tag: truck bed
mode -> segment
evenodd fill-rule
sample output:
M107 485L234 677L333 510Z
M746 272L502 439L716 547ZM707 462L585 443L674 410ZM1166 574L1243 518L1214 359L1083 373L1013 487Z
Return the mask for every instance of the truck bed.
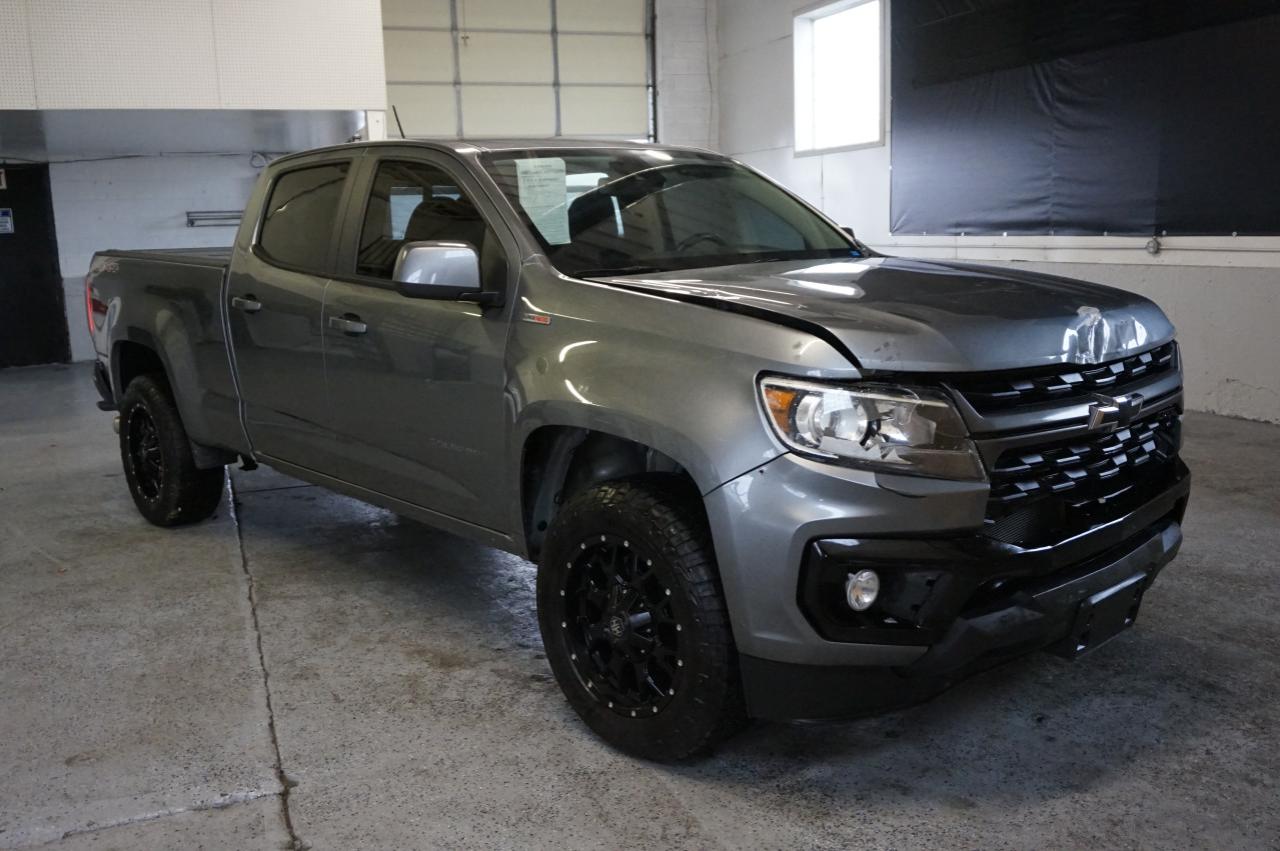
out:
M96 253L88 280L93 303L103 305L101 327L93 334L95 349L106 364L115 395L125 392L130 346L153 350L162 360L189 438L202 445L243 451L247 449L240 426L235 383L228 347L223 300L232 248L193 247L184 249L110 250ZM124 380L120 371L126 363Z

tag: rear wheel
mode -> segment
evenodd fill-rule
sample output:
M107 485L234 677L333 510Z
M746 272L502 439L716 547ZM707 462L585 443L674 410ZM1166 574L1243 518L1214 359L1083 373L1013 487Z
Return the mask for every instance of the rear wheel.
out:
M539 622L549 662L566 697L586 723L610 744L638 756L663 761L680 760L707 750L745 724L736 655L707 527L695 494L684 493L678 482L662 477L646 477L600 485L577 496L562 508L548 533L538 579Z
M213 515L222 497L225 478L225 468L201 469L195 466L189 441L167 384L159 376L144 375L133 378L121 398L119 439L123 467L131 494L140 513L153 524L168 527L197 522Z

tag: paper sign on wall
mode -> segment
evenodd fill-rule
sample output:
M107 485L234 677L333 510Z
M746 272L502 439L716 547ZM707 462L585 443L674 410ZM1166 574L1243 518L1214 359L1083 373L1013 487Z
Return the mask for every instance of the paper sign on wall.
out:
M14 234L14 226L13 213L11 208L0 208L0 234Z
M566 167L563 158L533 158L516 160L519 202L537 229L548 243L555 245L570 243L566 185Z
M7 180L6 175L4 169L0 169L0 190L4 190L7 189Z

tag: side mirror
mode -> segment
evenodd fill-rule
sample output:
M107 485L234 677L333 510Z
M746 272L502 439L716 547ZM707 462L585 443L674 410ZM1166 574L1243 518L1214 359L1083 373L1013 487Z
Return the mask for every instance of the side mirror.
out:
M841 226L841 230L847 234L851 238L857 239L852 227L846 226Z
M439 300L465 300L486 305L498 302L497 294L482 292L478 254L470 244L451 241L415 241L406 243L399 252L394 266L392 278L398 292L405 297Z

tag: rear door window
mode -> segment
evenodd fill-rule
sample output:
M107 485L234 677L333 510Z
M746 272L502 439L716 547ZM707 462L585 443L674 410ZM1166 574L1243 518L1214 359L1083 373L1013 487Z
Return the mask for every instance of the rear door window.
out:
M269 260L280 265L318 274L326 273L328 253L332 244L345 180L350 169L349 162L338 162L297 169L281 175L273 186L260 231L259 247Z

